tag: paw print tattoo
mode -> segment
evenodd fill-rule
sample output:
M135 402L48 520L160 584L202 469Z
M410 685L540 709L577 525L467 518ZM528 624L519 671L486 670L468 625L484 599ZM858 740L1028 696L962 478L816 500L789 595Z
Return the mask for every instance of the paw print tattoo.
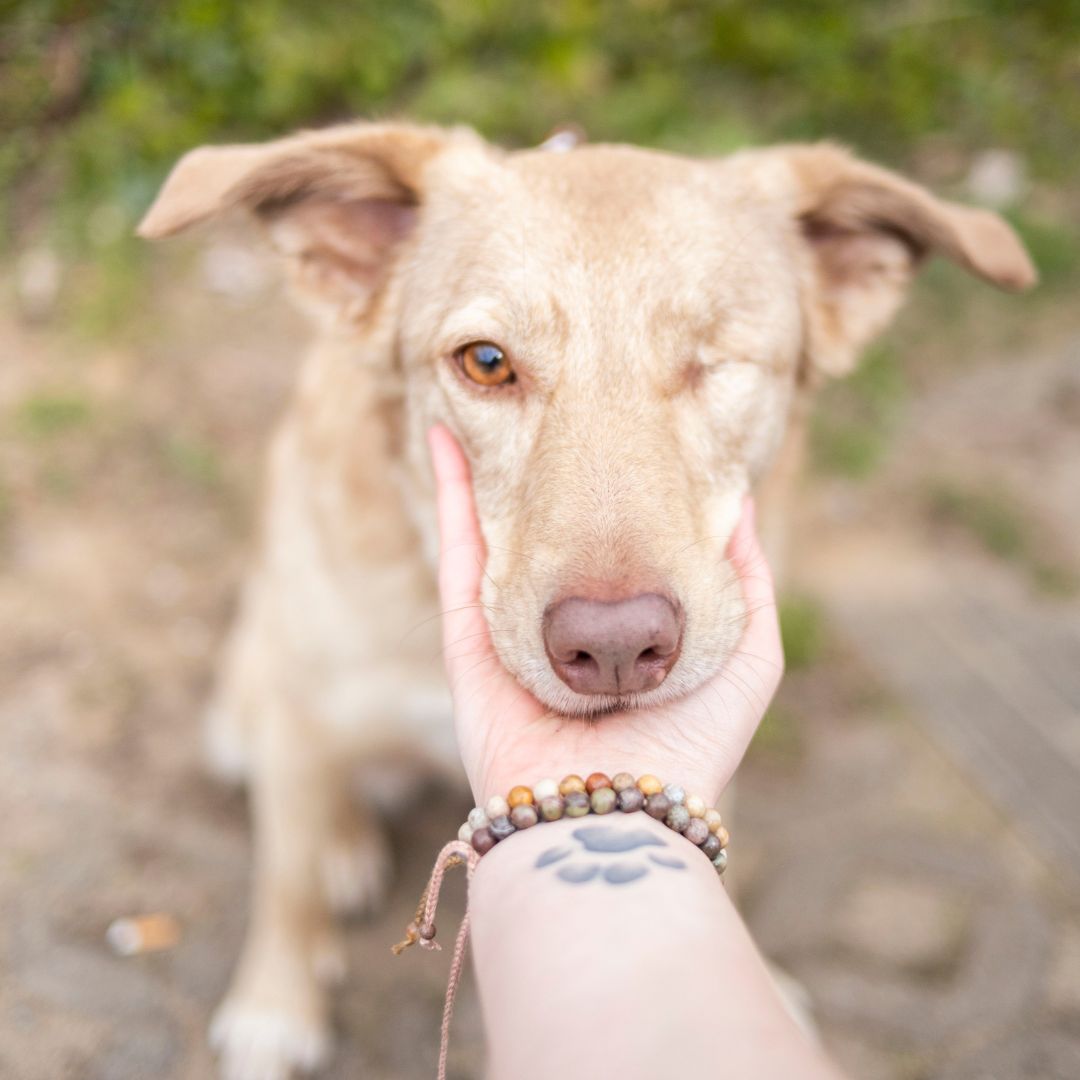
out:
M555 874L561 881L578 886L597 879L611 885L624 885L648 876L654 866L674 870L685 870L686 862L673 855L648 849L668 847L667 841L645 829L625 830L599 825L578 827L571 835L575 843L549 848L538 857L534 868L541 869L558 864Z

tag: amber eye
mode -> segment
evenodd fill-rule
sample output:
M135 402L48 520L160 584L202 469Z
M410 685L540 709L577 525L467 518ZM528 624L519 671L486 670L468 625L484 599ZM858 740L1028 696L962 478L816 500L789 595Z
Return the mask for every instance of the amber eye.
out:
M513 382L516 377L508 359L499 347L489 342L477 342L464 347L458 354L461 367L465 374L473 381L484 386L498 386Z

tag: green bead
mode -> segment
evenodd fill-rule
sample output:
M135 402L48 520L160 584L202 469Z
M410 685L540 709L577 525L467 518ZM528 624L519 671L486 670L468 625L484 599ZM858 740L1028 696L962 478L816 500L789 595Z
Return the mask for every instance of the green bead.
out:
M618 797L615 791L610 787L602 787L594 790L590 798L592 811L598 815L609 814L615 810Z
M567 817L575 818L587 815L591 810L590 797L583 791L570 791L564 798L564 812Z
M564 810L564 801L558 794L541 798L538 807L540 815L544 821L549 822L558 820L563 816Z

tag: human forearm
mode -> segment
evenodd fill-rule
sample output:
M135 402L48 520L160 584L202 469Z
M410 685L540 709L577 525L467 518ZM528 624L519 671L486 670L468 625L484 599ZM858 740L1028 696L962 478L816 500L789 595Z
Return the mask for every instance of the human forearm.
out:
M477 976L491 1044L491 1077L521 1080L567 1075L651 1076L681 1068L699 1074L715 1066L731 1077L832 1077L836 1075L808 1045L781 1004L769 975L708 859L687 841L642 813L562 820L518 833L485 856L475 874L470 895Z

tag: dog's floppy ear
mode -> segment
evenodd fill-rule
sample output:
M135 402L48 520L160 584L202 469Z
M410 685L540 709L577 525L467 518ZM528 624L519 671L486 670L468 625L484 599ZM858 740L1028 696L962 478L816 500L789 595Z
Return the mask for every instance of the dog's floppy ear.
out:
M914 270L927 256L938 254L1004 290L1022 290L1034 285L1038 274L1017 235L1001 217L989 211L940 200L925 189L885 169L860 161L843 148L828 144L778 147L765 153L781 155L791 169L796 183L796 215L811 258L805 300L808 360L814 369L837 376L851 371L862 348L887 325L899 307Z
M212 146L192 150L178 162L138 228L138 235L156 240L236 208L249 208L268 225L276 248L287 256L294 282L304 296L338 317L354 318L362 314L384 276L395 248L411 231L422 197L425 166L455 139L469 138L472 134L404 124L352 124L298 135L265 144Z

